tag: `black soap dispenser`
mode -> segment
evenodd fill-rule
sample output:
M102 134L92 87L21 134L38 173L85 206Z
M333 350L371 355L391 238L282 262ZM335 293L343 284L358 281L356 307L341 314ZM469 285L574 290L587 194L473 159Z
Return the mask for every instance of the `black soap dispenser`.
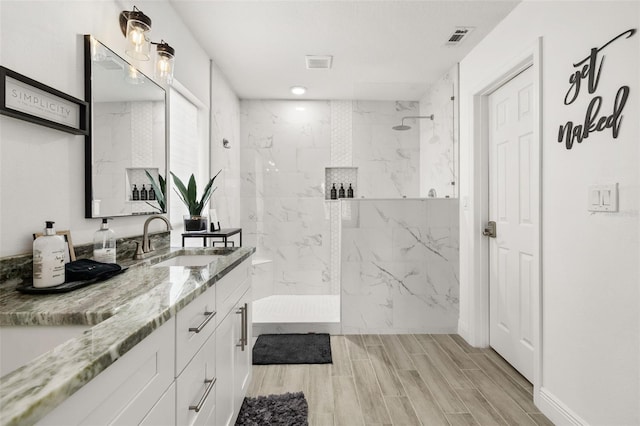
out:
M134 183L132 193L132 200L136 201L140 200L140 191L138 190L136 185Z
M347 190L347 198L354 198L354 192L351 184L350 182L349 187Z
M146 190L144 183L140 192L140 199L143 200L147 200L148 198L148 193L147 188Z
M337 190L335 186L335 183L333 183L333 185L330 191L330 199L332 200L336 200L337 198Z
M342 182L339 191L338 197L341 198L345 198L345 190L343 185Z
M150 201L156 200L156 195L155 191L153 187L151 187L148 192L148 200L152 200Z

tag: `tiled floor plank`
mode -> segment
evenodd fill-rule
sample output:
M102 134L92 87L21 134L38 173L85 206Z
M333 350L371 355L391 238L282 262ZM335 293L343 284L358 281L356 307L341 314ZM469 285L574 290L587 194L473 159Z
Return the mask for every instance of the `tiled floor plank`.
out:
M464 373L474 384L486 399L506 421L510 425L535 425L535 423L513 399L499 386L494 382L481 370L465 370Z
M527 390L531 395L533 392L533 385L525 378L511 365L500 356L496 351L491 348L489 348L483 351L484 354L499 367L507 373L511 379Z
M554 426L554 425L544 414L540 413L530 413L529 415L534 421L538 426Z
M408 398L406 397L397 397L391 396L389 397L384 397L393 425L413 425L420 426L420 422Z
M260 390L266 371L267 366L263 365L254 365L252 373L252 380L248 389L247 394L248 397L255 397L261 395Z
M355 387L355 383L353 377L333 376L332 378L333 382L334 404L335 409L334 418L335 425L351 426L364 425L364 419L362 415L362 410L359 403Z
M307 398L310 414L334 413L333 387L331 377L331 364L315 364L309 366L309 381Z
M382 342L377 334L364 334L366 335L362 335L363 340L366 346L381 346Z
M461 389L455 391L467 407L479 425L483 426L498 425L506 425L505 421L488 402L478 390L474 389Z
M430 390L443 411L446 413L460 413L467 412L467 408L463 404L442 374L432 362L427 355L421 354L415 354L410 356L417 371Z
M364 360L368 359L368 355L362 337L359 335L345 335L347 349L349 356L350 360Z
M390 423L391 421L388 413L372 366L370 360L353 360L352 365L357 393L365 423Z
M450 334L449 336L458 344L465 353L480 353L484 351L486 349L482 348L477 348L470 345L464 338L457 334Z
M472 415L467 413L461 413L459 414L447 414L446 417L449 422L452 426L477 426L478 424Z
M394 366L398 370L411 370L415 369L408 354L403 348L397 335L380 335L385 350Z
M404 389L397 376L389 358L382 346L371 346L366 348L373 367L375 372L378 383L384 396L401 396L405 395Z
M332 366L332 376L352 376L351 365L348 354L345 337L341 335L334 336L330 336L331 349L333 365Z
M408 354L425 353L423 348L413 335L409 334L405 334L403 335L398 335L399 340L401 344L405 350Z
M438 344L434 341L424 343L423 346L427 355L438 370L445 378L454 389L472 389L473 385L469 380L456 365L453 361Z
M398 372L399 377L406 391L408 397L412 404L419 419L424 425L443 426L448 426L448 422L430 390L420 376L417 371L404 370Z
M478 367L472 360L452 338L448 335L432 335L433 339L437 342L444 351L460 369L477 369Z

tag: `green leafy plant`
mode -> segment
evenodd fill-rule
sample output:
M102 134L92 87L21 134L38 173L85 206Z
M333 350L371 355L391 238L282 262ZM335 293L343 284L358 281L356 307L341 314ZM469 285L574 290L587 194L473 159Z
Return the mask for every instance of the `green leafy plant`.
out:
M184 185L183 181L172 172L171 172L175 186L174 190L187 207L191 216L201 216L203 208L209 200L212 193L218 188L212 188L213 182L222 170L220 170L206 185L201 198L198 201L197 192L197 187L194 175L192 174L186 186Z
M161 176L163 175L158 174L158 179L159 183L156 183L154 178L146 169L145 172L150 181L151 185L155 192L156 196L156 200L159 206L157 206L151 203L147 202L147 204L154 208L159 210L161 214L162 213L166 213L166 180Z

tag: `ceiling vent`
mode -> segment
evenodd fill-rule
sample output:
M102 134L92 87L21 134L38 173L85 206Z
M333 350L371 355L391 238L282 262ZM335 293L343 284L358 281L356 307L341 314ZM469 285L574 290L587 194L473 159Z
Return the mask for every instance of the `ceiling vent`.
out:
M329 55L305 55L306 65L306 69L332 69L332 64L333 56Z
M451 35L448 40L446 44L448 46L457 46L473 31L473 27L457 27Z

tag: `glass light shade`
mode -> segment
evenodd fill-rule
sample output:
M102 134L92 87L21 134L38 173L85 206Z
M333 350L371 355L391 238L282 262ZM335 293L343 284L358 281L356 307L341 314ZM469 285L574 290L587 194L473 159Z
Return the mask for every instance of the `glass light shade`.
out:
M175 60L174 51L170 46L165 43L159 44L156 52L155 67L154 78L167 84L171 84L173 80L174 60Z
M144 22L130 18L127 22L126 36L127 40L127 46L125 50L126 54L131 57L138 60L149 60L150 56L150 43L146 36L146 32L150 31L150 26Z

